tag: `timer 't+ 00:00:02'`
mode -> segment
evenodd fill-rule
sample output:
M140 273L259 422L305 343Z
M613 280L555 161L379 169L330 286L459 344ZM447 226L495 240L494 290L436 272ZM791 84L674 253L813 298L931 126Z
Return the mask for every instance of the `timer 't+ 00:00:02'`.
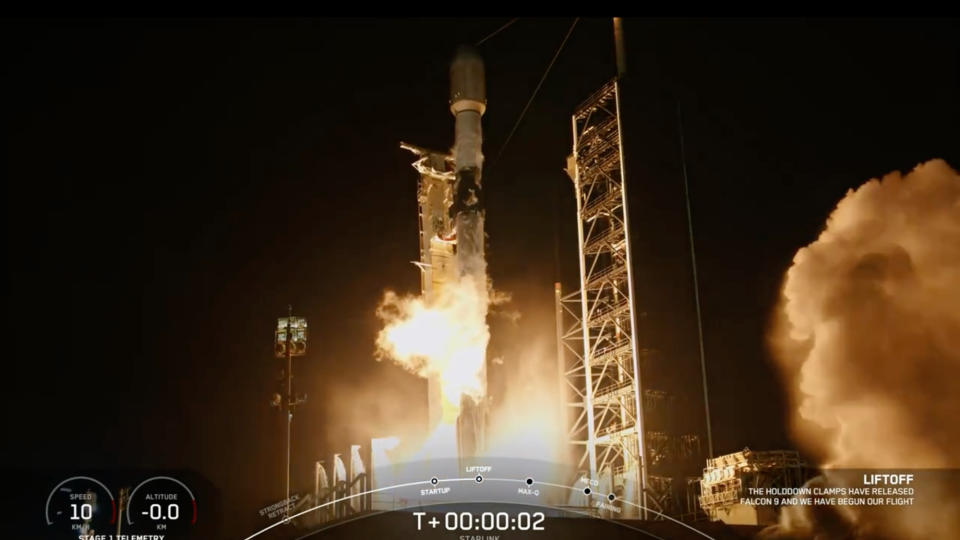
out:
M543 531L544 513L540 512L520 512L513 518L506 512L484 512L477 516L470 512L447 512L444 516L444 528L449 531L467 531L471 530L498 531L516 530L525 531L531 530L536 531ZM436 528L440 521L435 517L424 522L425 512L412 512L417 519L417 530L422 530L424 524Z

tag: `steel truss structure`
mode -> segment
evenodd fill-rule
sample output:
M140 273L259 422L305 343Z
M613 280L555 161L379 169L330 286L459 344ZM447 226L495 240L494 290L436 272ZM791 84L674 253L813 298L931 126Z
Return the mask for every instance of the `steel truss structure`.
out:
M560 391L568 442L573 446L574 463L583 475L624 499L664 514L682 515L679 499L683 494L686 477L680 472L697 460L701 452L699 435L678 433L670 414L677 409L673 394L646 386L642 376L651 365L652 350L640 347L637 337L637 321L620 114L620 87L617 79L610 81L577 108L572 117L573 151L567 162L567 172L573 182L576 201L580 277L580 290L564 295L558 282L555 292L557 334L558 370L563 386Z
M628 216L619 115L619 88L616 80L605 85L578 108L572 117L573 152L568 161L567 171L573 181L576 199L580 268L580 290L565 297L557 290L558 339L568 353L562 369L569 389L568 438L577 449L576 465L595 480L629 500L645 504L648 483L639 350L637 341ZM561 310L574 320L573 326L564 327Z
M374 509L371 491L373 487L372 475L365 463L371 459L368 451L362 457L360 445L351 445L349 465L345 464L341 454L333 454L332 469L329 476L323 461L315 461L314 492L299 498L295 504L289 506L291 513L296 514L317 506L329 504L294 520L302 527L310 528L366 514Z
M787 450L763 451L756 452L746 448L741 451L708 459L698 484L691 482L690 487L694 489L699 488L698 502L701 508L711 520L723 520L729 523L758 524L771 524L777 521L776 508L767 507L744 508L740 502L743 497L749 497L749 488L794 488L803 486L815 473L801 457L797 451ZM744 521L744 513L749 515L748 520Z

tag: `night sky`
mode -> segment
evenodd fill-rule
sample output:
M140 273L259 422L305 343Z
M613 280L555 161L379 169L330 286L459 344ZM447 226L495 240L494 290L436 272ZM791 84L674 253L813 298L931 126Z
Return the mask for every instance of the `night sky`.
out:
M255 510L281 496L281 417L267 405L280 367L272 355L272 328L289 303L310 322L310 354L296 363L296 385L310 397L295 419L294 488L312 486L312 462L402 424L421 422L425 382L373 357L374 309L385 288L415 293L419 287L415 172L399 140L442 150L452 145L453 119L447 108L447 66L457 45L479 41L509 19L468 20L3 21L2 25L7 328L4 465L22 469L111 467L188 468L201 473L221 491L225 536L249 534L261 521ZM698 384L696 330L677 120L682 110L700 284L716 452L790 447L784 394L764 338L784 274L795 251L815 239L836 201L868 179L939 156L960 167L960 29L956 21L627 20L624 135L642 343ZM503 142L573 20L523 18L479 47L487 65L488 109L484 119L489 272L496 288L512 292L521 320L497 338L505 361L492 378L511 379L510 336L553 336L553 283L558 277L569 291L577 279L573 186L562 170L571 145L570 114L579 103L615 73L610 19L581 19L508 147ZM682 415L696 417L702 405L689 402Z

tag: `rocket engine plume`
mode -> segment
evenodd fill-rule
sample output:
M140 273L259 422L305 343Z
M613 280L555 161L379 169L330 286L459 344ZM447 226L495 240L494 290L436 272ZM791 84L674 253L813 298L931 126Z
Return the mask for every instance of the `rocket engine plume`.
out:
M800 443L824 458L823 468L947 468L960 466L960 395L955 388L960 376L960 175L941 159L922 163L906 175L894 172L849 191L834 209L817 241L797 251L783 285L781 303L771 342L786 383L792 391L796 408L792 429ZM857 537L882 531L881 537L910 538L943 538L960 536L960 503L955 486L942 486L943 497L934 505L883 508L883 512L854 509L850 524ZM806 524L814 532L817 525Z
M486 412L483 399L486 393L486 356L489 334L486 318L491 300L484 253L485 236L481 184L482 162L482 116L486 108L484 64L476 51L468 47L460 47L450 67L450 110L455 118L455 141L453 150L455 169L450 216L456 239L455 276L436 287L428 298L400 298L388 291L377 313L386 326L377 337L378 358L391 358L410 370L432 381L439 381L442 407L439 423L426 441L428 455L472 456L481 452L485 442Z
M387 290L376 314L385 325L376 338L377 359L391 359L412 373L425 378L436 375L440 381L443 401L443 423L453 423L459 413L462 395L480 398L486 391L481 378L489 335L486 319L486 295L477 294L482 289L474 285L470 279L445 287L429 305L421 296L401 296Z

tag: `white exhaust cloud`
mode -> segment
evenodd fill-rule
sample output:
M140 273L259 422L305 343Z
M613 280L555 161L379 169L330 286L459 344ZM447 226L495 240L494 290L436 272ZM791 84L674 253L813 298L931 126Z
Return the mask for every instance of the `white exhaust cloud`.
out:
M905 175L895 171L848 192L835 208L818 239L797 252L785 279L772 342L783 377L792 394L795 407L791 430L804 449L823 457L822 468L955 468L960 466L960 203L960 175L942 160L931 160ZM877 533L892 538L960 538L960 486L942 486L942 495L930 504L849 513L844 519L856 537ZM800 518L791 509L784 514L797 527L816 532L818 523Z

